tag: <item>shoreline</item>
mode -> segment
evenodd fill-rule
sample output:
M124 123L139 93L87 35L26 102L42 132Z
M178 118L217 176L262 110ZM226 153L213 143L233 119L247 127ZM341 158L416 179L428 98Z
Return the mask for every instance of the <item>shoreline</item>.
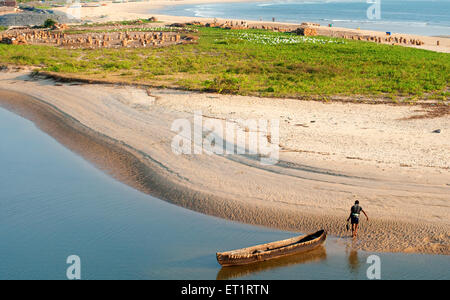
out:
M285 97L283 99L294 99L302 101L313 101L326 102L330 101L334 102L362 104L404 106L416 105L425 108L431 109L430 113L432 114L433 109L439 110L440 107L446 108L450 105L450 101L446 100L419 99L413 102L406 101L407 97L399 97L398 99L394 100L385 96L357 95L346 96L336 95L328 97L326 101L325 101L319 96ZM157 85L146 83L141 83L133 84L132 82L124 80L114 80L98 78L94 78L83 75L73 74L63 74L55 72L41 71L37 71L36 74L46 79L51 79L57 82L65 83L76 82L88 84L95 84L117 86L129 86L137 88L152 89L166 89L197 93L209 93L199 89L189 89L177 86ZM26 67L18 65L4 65L5 68L11 69L22 70L27 69ZM266 99L274 99L274 97L264 97L253 95L250 96ZM436 114L440 115L437 111ZM444 112L443 114L448 114Z
M94 8L90 7L82 7L81 12L82 20L88 20L97 23L102 23L114 21L123 21L149 18L154 17L166 24L177 23L183 23L195 21L206 22L211 22L216 19L220 22L231 21L246 21L250 26L254 25L259 26L263 25L276 27L283 26L295 29L299 27L301 23L292 23L246 20L226 18L211 18L196 17L174 16L158 14L158 11L165 7L179 5L215 3L250 2L261 2L269 0L175 0L158 0L151 3L145 2L119 3L113 3L109 1L100 1L108 5ZM417 48L437 52L450 53L450 38L446 37L425 36L416 34L392 33L391 37L419 40L423 41L425 45L419 46L400 44L400 46ZM382 38L386 37L386 33L373 30L360 30L348 28L319 26L314 28L318 29L318 34L333 37L338 37L342 38L350 36L369 36ZM56 8L56 10L65 12L67 8ZM309 20L302 20L302 22L309 22ZM439 40L439 46L436 45Z
M220 157L176 157L166 151L173 134L168 129L171 120L191 114L185 110L205 109L203 105L209 104L207 97L217 97L218 106L233 99L253 101L251 97L240 97L206 94L193 96L205 98L204 102L192 103L192 107L184 108L185 101L189 100L188 93L179 93L154 89L152 94L156 103L148 107L138 106L131 100L143 101L143 91L136 88L95 85L74 85L58 86L51 80L33 79L26 73L1 73L2 81L0 85L0 105L5 108L30 120L59 142L80 155L114 178L143 192L180 206L209 215L240 222L286 230L307 232L322 228L328 230L330 235L341 237L348 236L344 228L347 209L336 209L335 205L346 207L354 197L366 199L361 203L371 203L368 210L371 221L363 224L358 247L365 251L440 254L450 255L449 225L446 216L447 210L443 208L444 215L439 218L426 221L431 211L422 208L422 204L416 207L410 205L424 201L423 205L437 205L448 201L445 184L448 168L420 167L420 177L413 168L407 182L403 183L397 167L391 166L393 174L399 173L395 181L387 180L371 167L372 173L360 173L361 166L353 170L351 164L358 164L359 160L350 159L346 162L329 161L320 153L283 153L280 165L273 168L264 168L242 158L231 160ZM403 209L406 204L412 209L418 209L417 214L395 216L396 210L391 213L385 204L378 202L383 194L383 201L392 201L396 209ZM338 104L309 103L297 100L291 105L330 107ZM339 172L344 164L352 170L345 174L331 175L327 167ZM235 104L230 107L241 116L247 114ZM423 182L420 178L424 174L434 181L431 185ZM296 155L304 156L310 165L303 165ZM232 188L226 188L234 179L242 183ZM404 197L411 197L413 203L401 202ZM272 182L272 186L263 186L269 177ZM14 87L18 81L22 81L22 88ZM103 99L102 93L114 95ZM434 204L427 202L440 197ZM240 177L239 172L251 175ZM355 108L358 104L344 104ZM326 199L336 197L335 202ZM295 203L290 197L299 199ZM131 95L129 100L123 95Z

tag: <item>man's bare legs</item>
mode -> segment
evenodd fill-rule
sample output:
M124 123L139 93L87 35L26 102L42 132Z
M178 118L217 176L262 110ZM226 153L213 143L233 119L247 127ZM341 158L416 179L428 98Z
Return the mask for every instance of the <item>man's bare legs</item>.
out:
M360 224L352 224L352 237L355 237L353 238L357 237L358 225Z

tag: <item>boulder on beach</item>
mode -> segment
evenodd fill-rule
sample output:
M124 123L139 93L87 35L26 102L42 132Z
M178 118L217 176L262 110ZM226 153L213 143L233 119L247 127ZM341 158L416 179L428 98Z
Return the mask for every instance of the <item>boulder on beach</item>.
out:
M297 35L308 36L317 36L317 30L315 28L305 27L299 27L294 31Z

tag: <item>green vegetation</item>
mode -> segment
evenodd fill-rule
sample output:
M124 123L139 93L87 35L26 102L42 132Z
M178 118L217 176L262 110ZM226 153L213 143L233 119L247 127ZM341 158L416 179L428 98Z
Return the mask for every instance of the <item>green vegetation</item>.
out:
M167 32L176 32L177 30L176 28L164 27L156 27L136 28L126 27L126 28L104 29L83 29L81 30L77 29L73 29L65 30L66 35L67 34L73 34L94 33L105 33L124 32L162 32L160 31Z
M43 5L39 6L35 6L36 9L47 10L53 9L51 8L53 7L46 5Z
M190 44L160 48L128 49L69 50L47 46L26 46L0 45L0 63L7 63L36 66L41 70L74 74L81 76L137 82L163 86L177 86L182 88L226 93L283 97L326 97L332 95L362 95L387 96L393 98L403 96L413 99L426 95L445 100L448 96L448 88L450 73L450 54L437 53L418 49L356 41L320 37L306 38L287 33L275 33L259 30L228 30L212 28L198 28L200 37L198 44Z
M120 25L126 26L129 25L139 25L153 23L164 23L161 21L154 21L147 19L136 19L138 20L120 21L113 21L101 23L87 23L82 26L86 28L93 27L103 26Z
M52 19L48 19L44 22L43 26L46 28L51 28L56 24L58 23L54 20Z
M137 20L123 21L109 22L102 24L105 25L117 24L120 25L135 25L140 24L157 23L164 23L160 21L154 21L147 19L139 19Z

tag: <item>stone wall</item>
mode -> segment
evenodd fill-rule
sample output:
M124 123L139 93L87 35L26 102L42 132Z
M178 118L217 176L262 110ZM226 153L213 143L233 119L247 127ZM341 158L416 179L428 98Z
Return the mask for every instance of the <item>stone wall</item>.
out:
M17 2L14 0L0 0L0 7L2 6L11 7L15 7L17 6Z
M181 38L180 34L173 32L125 32L103 33L67 34L63 31L41 30L11 30L0 34L0 43L18 45L34 44L37 45L51 45L74 49L79 48L120 48L124 47L133 48L164 46L172 45L191 42L191 41Z

